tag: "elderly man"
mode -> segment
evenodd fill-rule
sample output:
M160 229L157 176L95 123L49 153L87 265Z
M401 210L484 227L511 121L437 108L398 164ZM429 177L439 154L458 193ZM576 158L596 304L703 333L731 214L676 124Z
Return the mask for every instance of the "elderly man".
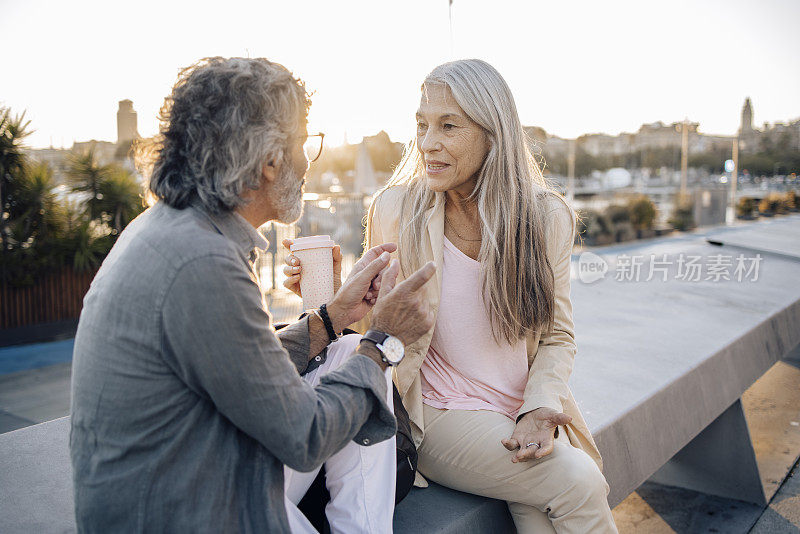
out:
M256 249L266 245L256 228L268 221L293 222L302 211L302 187L308 162L303 151L309 102L303 84L282 66L263 59L209 58L183 71L163 109L160 144L149 186L153 205L127 227L98 272L84 302L74 349L70 446L74 476L75 513L79 532L298 532L311 528L293 505L311 481L301 475L326 463L334 509L339 494L338 513L328 515L334 531L390 532L394 482L379 475L371 487L366 473L395 473L393 437L397 426L390 405L388 366L402 359L402 349L432 327L432 315L418 293L436 269L430 264L395 286L399 265L388 258L396 245L379 245L365 254L328 306L275 333L253 267ZM365 338L347 336L330 344L345 327L359 320L374 306L371 330ZM284 487L284 469L297 480Z

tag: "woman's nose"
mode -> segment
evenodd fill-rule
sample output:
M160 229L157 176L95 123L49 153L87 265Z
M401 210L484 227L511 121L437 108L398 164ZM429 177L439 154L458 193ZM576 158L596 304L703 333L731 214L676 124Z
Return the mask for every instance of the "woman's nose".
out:
M424 138L423 138L421 147L424 152L431 152L436 151L441 149L441 144L436 133L429 129L425 134Z

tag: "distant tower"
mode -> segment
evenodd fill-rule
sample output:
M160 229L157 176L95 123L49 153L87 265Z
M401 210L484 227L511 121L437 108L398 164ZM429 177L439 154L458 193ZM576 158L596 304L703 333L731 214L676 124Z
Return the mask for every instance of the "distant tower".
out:
M118 135L117 144L129 143L139 137L137 129L137 114L133 107L132 100L125 99L119 102L119 108L117 114L117 123Z
M741 114L741 118L740 135L746 136L753 132L753 112L752 105L750 97L746 97L746 98Z

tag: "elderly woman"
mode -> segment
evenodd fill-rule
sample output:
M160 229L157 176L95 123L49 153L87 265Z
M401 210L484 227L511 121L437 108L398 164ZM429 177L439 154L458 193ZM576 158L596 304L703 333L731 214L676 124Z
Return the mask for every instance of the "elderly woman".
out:
M416 150L408 150L389 184L374 198L367 220L367 242L370 247L383 242L397 242L403 277L431 259L438 265L436 278L427 288L427 296L436 314L435 328L405 349L405 359L394 371L394 379L411 419L421 474L447 487L506 501L519 532L607 533L617 531L607 500L609 487L602 473L602 459L567 384L576 352L570 297L570 259L575 230L576 215L561 196L549 188L529 150L511 91L499 73L483 60L461 60L436 67L424 80L417 121ZM287 287L294 287L302 273L287 266ZM419 475L415 485L428 485Z

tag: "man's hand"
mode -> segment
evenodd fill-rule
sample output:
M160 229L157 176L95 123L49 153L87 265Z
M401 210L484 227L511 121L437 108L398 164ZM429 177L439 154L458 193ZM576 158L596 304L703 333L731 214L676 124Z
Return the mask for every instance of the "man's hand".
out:
M501 440L502 444L510 451L518 450L511 460L513 463L542 458L552 452L554 447L554 434L556 426L562 426L570 423L573 417L547 407L540 407L524 415L517 424L510 438ZM529 447L530 442L534 444Z
M436 269L434 262L429 262L397 285L396 281L399 271L399 261L395 259L383 273L370 327L396 337L406 346L414 342L434 326L434 314L430 307L422 289L435 273Z
M364 254L354 265L347 278L348 281L360 272L375 259L385 252L392 253L397 250L397 244L389 242L373 247L364 253ZM370 307L375 304L379 291L383 270L373 280L370 288L365 297L365 300L369 301Z
M335 331L339 332L351 324L362 319L372 307L375 300L371 295L377 293L371 289L376 279L389 262L390 255L387 250L379 254L372 248L368 253L370 257L376 257L371 261L363 265L363 260L367 258L367 254L359 261L360 265L358 271L351 275L326 307Z

